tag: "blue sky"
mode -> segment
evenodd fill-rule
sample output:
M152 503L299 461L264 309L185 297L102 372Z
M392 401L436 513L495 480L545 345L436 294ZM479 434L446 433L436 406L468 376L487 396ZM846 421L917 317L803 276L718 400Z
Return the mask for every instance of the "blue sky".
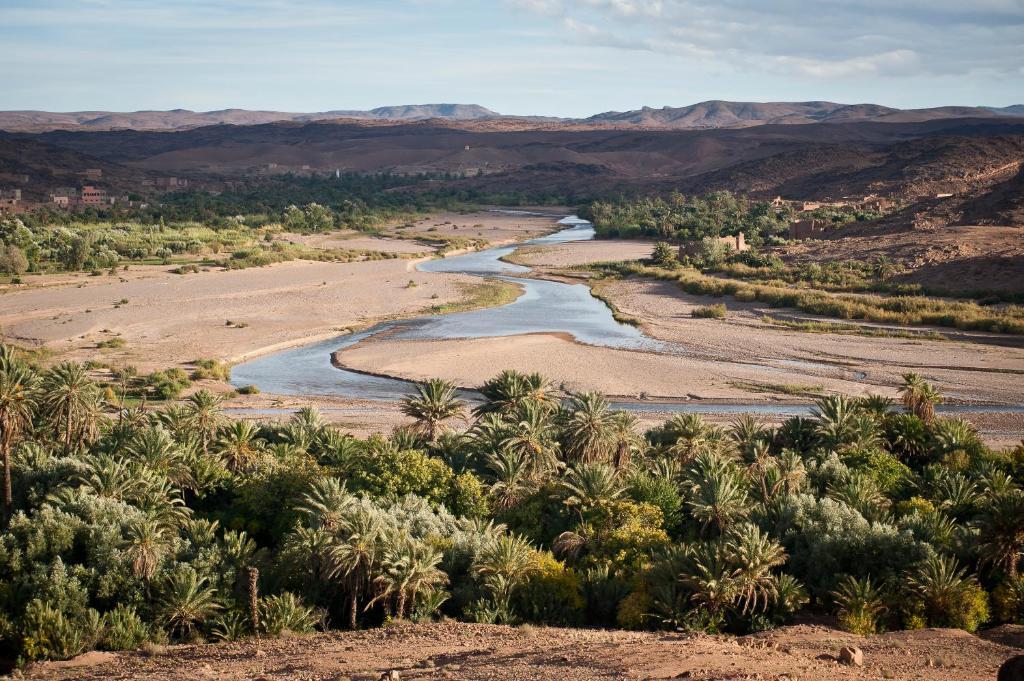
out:
M478 103L503 113L575 116L648 106L683 105L709 99L780 101L815 99L919 107L953 104L999 106L1024 102L1024 0L621 0L308 0L0 0L0 109L101 110L249 108L300 111L370 108L383 105L436 102Z

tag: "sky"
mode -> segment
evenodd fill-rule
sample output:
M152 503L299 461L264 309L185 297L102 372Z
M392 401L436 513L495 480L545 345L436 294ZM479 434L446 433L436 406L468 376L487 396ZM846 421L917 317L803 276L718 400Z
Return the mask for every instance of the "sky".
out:
M0 0L0 109L41 109L50 111L241 108L307 112L418 103L476 103L505 114L579 117L612 110L685 105L705 100L869 102L904 108L950 105L1006 105L1024 103L1024 0L501 0Z

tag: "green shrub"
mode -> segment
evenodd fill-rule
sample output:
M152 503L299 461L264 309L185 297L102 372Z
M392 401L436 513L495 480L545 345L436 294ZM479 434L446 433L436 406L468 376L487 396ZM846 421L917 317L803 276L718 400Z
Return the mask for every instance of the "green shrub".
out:
M177 399L191 384L187 374L181 368L172 368L161 371L156 371L146 377L145 382L156 399L165 400Z
M113 610L109 611L103 615L104 634L100 642L100 647L107 650L134 650L138 648L149 639L149 628L146 624L138 615L133 607L120 604Z
M562 626L578 624L582 621L583 610L585 603L582 593L580 577L577 572L554 558L550 552L536 552L533 557L529 575L526 580L516 587L513 593L512 605L519 617L528 622Z
M264 598L260 604L260 617L262 626L267 633L273 636L279 636L285 632L301 634L313 632L321 621L321 617L311 608L304 605L301 600L291 593L285 592L279 595Z

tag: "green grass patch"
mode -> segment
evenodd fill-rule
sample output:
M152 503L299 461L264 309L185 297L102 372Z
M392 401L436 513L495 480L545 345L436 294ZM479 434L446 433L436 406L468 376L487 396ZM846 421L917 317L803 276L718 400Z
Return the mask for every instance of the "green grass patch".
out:
M771 326L783 329L811 333L854 335L858 336L909 339L934 340L947 340L946 336L936 331L915 331L869 327L860 325L818 321L794 321L781 319L767 315L763 315L761 321Z
M762 393L779 394L817 398L822 396L824 392L824 387L820 385L786 384L765 383L757 382L737 381L729 383L735 388L754 393Z
M515 301L521 293L520 287L509 282L494 280L488 280L481 283L458 283L458 287L463 296L460 300L449 303L431 306L430 311L435 314L444 314L505 305Z

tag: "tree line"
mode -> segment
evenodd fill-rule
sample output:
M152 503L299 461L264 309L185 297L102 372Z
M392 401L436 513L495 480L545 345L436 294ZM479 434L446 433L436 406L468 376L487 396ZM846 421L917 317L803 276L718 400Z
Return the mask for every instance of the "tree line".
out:
M442 614L476 622L535 623L746 633L789 622L798 612L834 613L843 627L860 633L919 626L977 627L1024 620L1024 580L1019 571L1024 542L1024 448L989 449L968 421L937 417L938 391L918 375L907 375L899 405L879 396L822 398L810 416L795 416L772 427L746 415L723 427L684 413L642 433L633 414L613 409L599 393L561 393L543 376L506 371L483 384L472 399L440 379L423 383L401 405L413 425L362 440L302 409L285 424L229 419L219 398L205 390L155 410L113 403L89 370L70 362L44 368L11 347L0 349L0 454L3 460L4 531L0 537L0 640L9 659L65 658L93 648L132 649L153 642L233 640L251 635L376 626L394 617L426 621Z

